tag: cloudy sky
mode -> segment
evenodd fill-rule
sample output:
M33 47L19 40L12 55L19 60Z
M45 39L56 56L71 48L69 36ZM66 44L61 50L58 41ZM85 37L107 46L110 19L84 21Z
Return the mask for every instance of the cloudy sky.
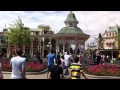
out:
M6 27L9 27L9 24L12 24L18 17L19 16L22 20L25 26L27 26L31 28L37 28L38 25L43 24L50 25L53 31L56 33L63 27L65 26L64 22L69 12L70 11L0 11L0 32L5 26L6 23ZM97 34L102 33L110 26L114 26L115 24L119 24L120 26L120 11L72 11L75 13L76 17L79 22L78 27L80 27L83 31L85 33L90 35L90 37L86 44L92 42L94 39L95 35L99 35Z

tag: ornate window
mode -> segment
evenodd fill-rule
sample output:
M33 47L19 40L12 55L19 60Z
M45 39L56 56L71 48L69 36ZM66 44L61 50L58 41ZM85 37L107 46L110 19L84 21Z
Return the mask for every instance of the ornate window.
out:
M44 30L44 34L48 33L46 32L48 31Z
M114 48L114 44L113 42L113 46Z
M70 23L70 26L72 26L72 23Z
M111 37L111 34L108 35Z
M109 45L111 48L111 43Z
M36 35L38 35L38 32L36 32Z
M106 46L108 46L108 43L106 43Z
M108 34L105 35L108 37Z
M114 37L114 32L113 35Z

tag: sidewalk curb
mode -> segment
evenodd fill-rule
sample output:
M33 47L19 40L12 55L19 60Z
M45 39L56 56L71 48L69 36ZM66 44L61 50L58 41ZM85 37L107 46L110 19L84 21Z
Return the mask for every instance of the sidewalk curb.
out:
M44 70L39 72L26 72L26 75L30 75L41 74L45 73L49 70L47 69ZM11 74L11 72L8 72L2 71L3 74Z
M120 79L120 77L110 76L103 76L91 75L84 73L86 76L87 77L89 77L99 79Z

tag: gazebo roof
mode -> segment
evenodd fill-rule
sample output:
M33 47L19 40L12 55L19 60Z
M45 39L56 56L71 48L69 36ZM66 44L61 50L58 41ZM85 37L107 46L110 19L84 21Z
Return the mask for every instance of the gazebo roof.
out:
M65 20L65 23L69 23L66 25L66 27L64 27L56 34L63 35L64 34L64 35L73 34L73 35L76 35L77 34L77 35L80 34L80 35L86 35L86 36L90 36L86 34L79 27L77 27L78 22L77 19L76 19L75 14L73 12L70 12L67 17L67 19ZM73 25L70 25L72 23ZM77 23L76 22L77 22ZM76 25L75 25L76 24Z
M82 30L78 27L64 27L56 34L84 34Z
M74 13L71 11L68 15L66 20L64 21L66 22L73 21L74 22L78 22L76 18Z

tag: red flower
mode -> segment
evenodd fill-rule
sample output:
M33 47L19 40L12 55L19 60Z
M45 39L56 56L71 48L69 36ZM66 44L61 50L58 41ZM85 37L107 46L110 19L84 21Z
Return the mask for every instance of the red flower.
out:
M27 64L26 71L29 72L38 72L46 69L47 67L47 65L45 64L40 64L36 62L27 62ZM2 65L2 70L5 71L12 71L10 66L10 62L8 60L7 62L3 62Z
M106 64L102 64L104 65L100 65L88 66L85 71L86 71L86 73L97 75L111 76L120 76L120 65L116 65Z

